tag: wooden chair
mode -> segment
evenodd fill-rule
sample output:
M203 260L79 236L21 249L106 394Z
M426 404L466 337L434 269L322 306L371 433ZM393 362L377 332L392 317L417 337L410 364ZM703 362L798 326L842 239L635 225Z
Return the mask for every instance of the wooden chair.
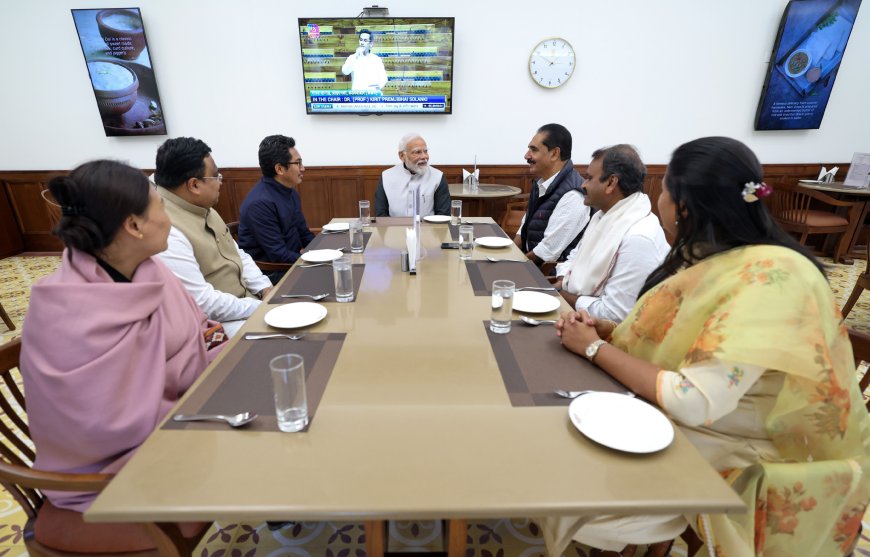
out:
M505 211L499 224L502 229L512 238L515 236L519 229L528 207L529 193L519 194L508 201Z
M255 260L255 263L262 272L267 273L278 271L287 271L292 267L292 263L259 261ZM234 240L238 241L238 235L239 221L234 221L226 224Z
M6 325L10 331L16 329L15 325L11 318L3 307L1 302L0 305L0 318Z
M36 557L82 557L83 553L63 551L51 548L36 540L35 528L39 514L44 512L64 519L64 523L78 523L81 529L91 530L96 534L100 532L112 532L116 538L126 541L125 533L134 527L141 538L145 538L145 547L151 543L154 548L120 553L99 553L104 557L175 557L190 556L209 526L204 524L199 533L185 539L178 525L169 523L143 523L139 525L112 525L84 523L80 513L55 507L44 497L40 490L93 492L102 490L113 476L109 474L73 474L38 471L32 468L35 455L25 413L26 407L24 395L13 377L11 370L18 367L21 347L20 338L0 346L0 375L10 395L0 396L0 406L11 424L0 421L0 482L19 504L28 517L23 533L24 543L29 555Z
M790 184L777 184L774 188L773 196L769 205L774 220L786 231L800 234L800 243L805 245L809 234L839 234L840 238L834 250L833 257L835 262L840 262L847 251L862 208L860 203L841 201L821 192ZM828 211L812 208L813 201L834 207L847 210L847 216Z
M844 319L846 318L853 307L860 297L863 290L870 288L870 243L868 243L867 250L867 259L865 271L858 276L854 287L847 301L842 309L842 314ZM870 361L870 357L868 357L866 361Z
M852 329L849 329L849 335L853 350L853 353L856 363L859 364L863 361L870 362L870 334ZM859 380L859 387L862 394L870 385L870 370ZM866 404L869 413L870 411L870 399Z

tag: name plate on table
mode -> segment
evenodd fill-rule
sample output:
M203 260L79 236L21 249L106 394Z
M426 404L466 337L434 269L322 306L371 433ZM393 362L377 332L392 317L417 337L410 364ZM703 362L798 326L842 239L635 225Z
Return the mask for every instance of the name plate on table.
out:
M256 413L259 417L243 429L250 431L278 432L272 381L269 364L272 358L289 352L300 354L304 359L306 375L306 389L309 414L309 424L303 431L310 427L346 337L346 333L308 333L302 340L279 339L255 340L248 341L243 339L227 354L176 412L180 414L218 414L231 415L247 411ZM212 422L175 422L170 420L163 426L164 430L194 429L201 430L228 430L227 424Z
M531 261L516 262L508 261L491 262L487 260L466 260L465 264L475 296L492 296L492 284L494 280L510 280L514 282L517 288L526 287L535 287L548 288L552 286L547 279ZM546 291L558 296L557 292Z
M629 390L605 372L584 358L562 347L553 327L543 325L535 327L526 325L519 321L513 321L510 334L495 334L489 330L489 321L483 321L484 326L512 406L516 407L533 406L568 406L572 400L554 394L554 389L573 390L589 390L607 392L624 393Z
M473 233L475 238L489 236L508 237L506 233L496 224L488 223L472 223L474 229ZM459 236L458 226L448 225L452 240L457 241Z
M269 300L269 304L284 304L296 301L306 301L306 298L282 298L281 295L307 295L314 296L324 293L329 293L327 297L319 300L323 302L336 302L333 272L332 266L328 265L306 268L296 265ZM365 264L352 264L354 297L350 303L355 302L358 296L362 278L365 268Z

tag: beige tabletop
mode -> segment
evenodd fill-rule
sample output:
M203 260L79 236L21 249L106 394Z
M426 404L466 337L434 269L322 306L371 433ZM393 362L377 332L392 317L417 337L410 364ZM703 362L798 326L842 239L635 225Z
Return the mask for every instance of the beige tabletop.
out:
M448 184L451 198L456 199L494 199L508 197L513 197L523 191L518 187L501 184L480 184L476 190L471 189L467 184L457 183Z
M447 224L423 224L422 239L427 251L416 276L400 272L399 251L404 247L406 219L379 218L365 253L352 257L366 265L356 303L325 303L329 315L310 330L348 333L310 428L305 434L236 430L156 430L85 514L88 520L112 522L202 520L347 520L530 517L557 514L739 512L744 508L740 500L678 430L672 446L653 455L631 455L607 449L587 439L572 426L564 406L512 407L482 322L490 317L490 297L473 295L469 275L456 250L440 250L440 243L451 239ZM263 303L242 330L266 331L263 316L270 306ZM475 249L474 258L481 259L487 254L520 256L514 246L502 249ZM240 341L237 336L225 350L224 358ZM268 374L268 369L249 369L250 374Z
M870 188L863 188L849 187L844 185L843 182L819 183L815 183L811 181L800 180L798 183L802 187L820 191L851 195L862 197L865 196L870 196Z

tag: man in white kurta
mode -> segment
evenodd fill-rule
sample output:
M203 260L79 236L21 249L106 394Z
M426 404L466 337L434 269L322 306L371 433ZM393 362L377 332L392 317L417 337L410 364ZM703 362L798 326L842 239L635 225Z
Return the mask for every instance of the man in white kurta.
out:
M379 217L405 217L414 215L414 197L419 190L420 199L420 216L434 215L448 215L450 211L450 194L446 179L441 171L428 165L429 157L426 141L418 134L412 133L404 136L400 142L398 153L401 163L383 172L375 193L375 214Z
M382 90L388 79L383 62L379 56L372 52L373 36L368 30L360 30L359 35L359 46L354 53L347 57L342 67L342 74L347 75L352 75L352 91L369 91L376 92Z
M651 203L643 188L646 169L634 148L628 145L617 145L595 151L584 176L585 204L597 208L583 237L566 261L556 266L556 274L562 278L556 283L566 301L578 310L585 310L593 317L619 322L623 320L634 305L647 276L662 263L670 248L658 219L651 211Z

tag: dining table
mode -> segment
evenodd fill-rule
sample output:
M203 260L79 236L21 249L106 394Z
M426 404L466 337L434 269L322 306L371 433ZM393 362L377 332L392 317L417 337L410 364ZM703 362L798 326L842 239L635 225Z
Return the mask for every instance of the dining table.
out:
M475 246L471 260L460 260L459 251L440 247L455 238L455 225L422 221L419 226L422 251L415 275L401 271L401 257L413 219L380 217L368 227L365 252L353 255L354 301L341 304L330 297L315 303L279 297L283 294L334 293L331 266L298 261L85 513L87 522L344 520L365 522L369 555L383 554L382 521L450 519L449 555L465 555L465 519L618 514L728 513L746 511L743 502L676 427L669 445L653 452L617 450L584 436L569 418L568 400L555 394L554 389L602 391L625 394L625 388L587 360L562 348L552 325L529 326L515 313L509 334L493 334L488 327L492 301L491 280L512 279L518 287L539 288L524 306L535 319L554 319L569 307L514 245L490 248ZM284 353L301 353L305 359L310 422L302 432L284 433L277 429L268 359ZM281 329L266 324L287 304L307 303L325 316L299 328ZM260 417L237 430L219 422L171 422L174 413L235 413L254 410ZM463 218L479 237L506 237L490 218ZM244 333L304 333L301 339L244 340ZM347 237L335 233L328 248L341 248Z
M476 188L465 182L461 183L448 183L451 200L463 200L463 214L470 217L477 216L489 216L497 219L501 216L508 200L522 192L521 188L505 184L490 183L479 183Z

